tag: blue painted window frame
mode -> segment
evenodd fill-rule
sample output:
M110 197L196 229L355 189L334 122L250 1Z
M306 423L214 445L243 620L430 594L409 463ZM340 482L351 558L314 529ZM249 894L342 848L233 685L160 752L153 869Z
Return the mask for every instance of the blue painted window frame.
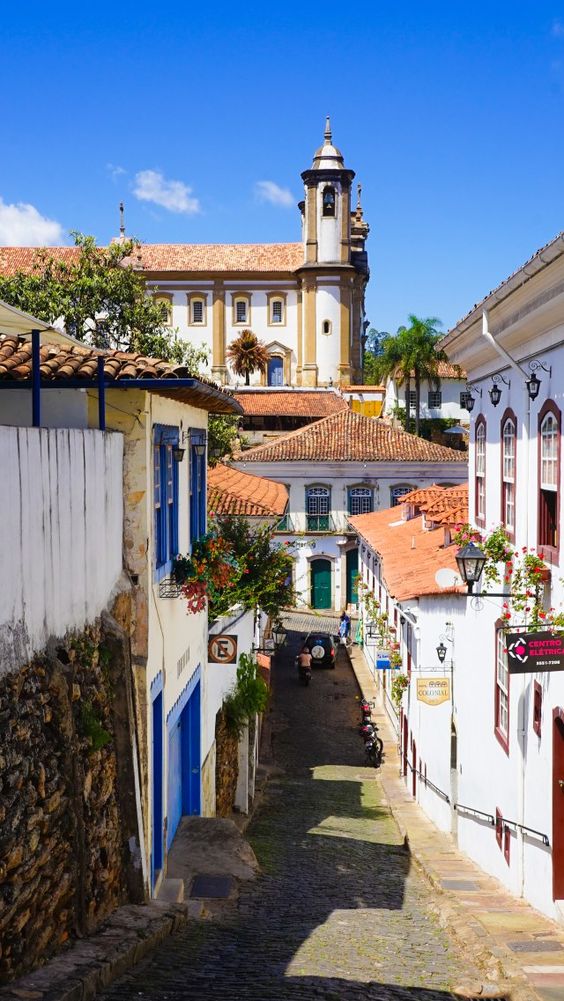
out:
M206 534L207 525L206 521L207 507L207 464L206 433L205 429L195 429L190 429L190 545ZM197 454L204 445L203 455Z
M153 480L155 524L155 577L157 581L171 573L174 558L178 555L179 497L178 465L173 457L172 450L179 445L179 427L156 424L153 429Z

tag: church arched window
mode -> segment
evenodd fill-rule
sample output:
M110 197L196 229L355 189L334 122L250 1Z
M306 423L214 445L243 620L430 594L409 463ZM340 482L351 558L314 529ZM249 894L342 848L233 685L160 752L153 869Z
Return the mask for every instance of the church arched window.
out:
M322 213L324 217L335 217L336 213L336 205L335 190L331 185L324 187L323 194L323 204Z

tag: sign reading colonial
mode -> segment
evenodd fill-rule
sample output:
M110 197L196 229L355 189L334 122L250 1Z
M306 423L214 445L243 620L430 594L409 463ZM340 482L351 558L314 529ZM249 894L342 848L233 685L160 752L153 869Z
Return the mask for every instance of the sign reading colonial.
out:
M237 635L225 634L210 636L208 644L208 661L212 663L229 664L236 663L237 657Z
M506 641L509 674L558 671L564 670L564 635L546 631L522 634L507 634Z
M441 676L417 679L417 700L431 706L439 705L449 700L451 695L450 678Z

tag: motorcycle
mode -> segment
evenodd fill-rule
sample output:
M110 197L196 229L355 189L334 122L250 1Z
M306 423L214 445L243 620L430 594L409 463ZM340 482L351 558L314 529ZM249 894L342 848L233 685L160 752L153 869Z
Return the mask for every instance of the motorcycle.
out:
M375 735L365 742L365 752L370 765L376 768L380 767L382 762L383 750L383 743L381 739Z
M296 666L298 671L299 679L302 685L308 686L311 680L312 672L311 665L305 665L300 663L299 656L296 659Z

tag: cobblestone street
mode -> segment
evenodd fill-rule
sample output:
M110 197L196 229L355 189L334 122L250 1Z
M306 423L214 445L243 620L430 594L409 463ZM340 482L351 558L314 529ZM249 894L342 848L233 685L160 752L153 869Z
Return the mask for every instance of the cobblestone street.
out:
M481 976L455 949L437 923L431 908L431 890L413 866L383 801L375 771L363 767L363 747L357 731L356 683L345 656L340 658L336 670L316 670L309 688L299 686L292 663L299 636L290 633L284 654L278 656L274 672L273 745L274 761L284 771L271 781L247 833L263 871L256 881L242 885L237 902L227 903L220 922L192 922L180 933L163 943L155 954L104 993L106 1001L209 999L257 1001L264 999L322 999L336 1001L448 1001L451 989L462 981Z

